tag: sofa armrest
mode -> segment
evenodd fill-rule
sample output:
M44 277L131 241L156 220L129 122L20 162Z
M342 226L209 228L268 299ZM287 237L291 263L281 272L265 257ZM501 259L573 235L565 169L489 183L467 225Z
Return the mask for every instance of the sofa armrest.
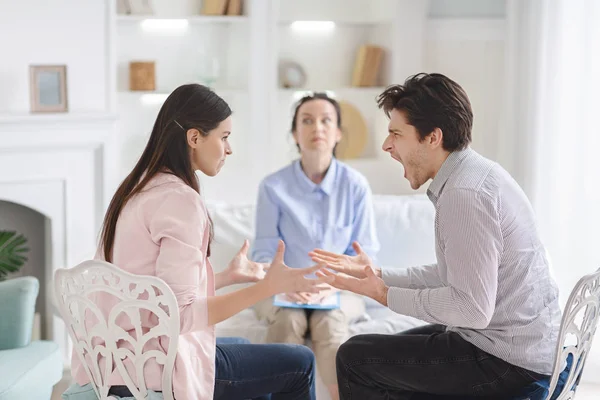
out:
M30 344L34 317L36 300L39 292L39 283L37 279L33 277L22 277L0 282L0 350L5 350L18 348L26 346Z

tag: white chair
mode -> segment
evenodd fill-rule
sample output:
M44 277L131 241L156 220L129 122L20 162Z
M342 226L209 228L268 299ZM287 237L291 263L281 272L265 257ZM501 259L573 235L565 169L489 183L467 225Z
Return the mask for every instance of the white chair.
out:
M568 400L573 399L596 331L600 316L600 268L596 272L585 276L580 279L570 294L567 304L563 313L557 346L557 352L552 376L550 382L548 400L550 399L558 383L559 377L564 369L569 355L572 355L570 371L560 394L555 400Z
M172 375L178 343L180 324L178 305L174 294L168 285L159 278L151 276L139 276L124 271L111 264L100 261L86 261L73 268L57 270L55 274L55 294L59 310L74 344L74 350L81 361L97 396L102 400L109 399L108 394L110 387L109 377L115 373L119 375L136 399L144 399L149 395L143 373L144 366L148 360L153 359L163 366L161 391L165 400L173 400ZM155 338L160 339L163 344L168 337L167 351L144 348L148 341ZM142 327L141 317L142 313L146 317L151 316L157 323L150 329ZM97 305L101 303L104 310L110 303L110 312L102 311ZM129 330L122 329L124 324Z

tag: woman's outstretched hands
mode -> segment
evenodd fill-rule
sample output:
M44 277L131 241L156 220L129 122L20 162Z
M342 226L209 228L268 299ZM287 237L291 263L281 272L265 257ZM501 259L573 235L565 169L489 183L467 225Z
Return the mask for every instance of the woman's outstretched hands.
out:
M229 281L233 284L252 282L256 282L260 280L264 279L269 264L260 263L249 260L247 255L249 247L249 241L245 240L241 248L229 264L226 271L229 277Z
M316 278L306 278L305 276L313 273L324 267L323 265L316 265L311 267L298 269L286 266L284 262L284 256L285 246L282 240L279 240L277 251L263 281L271 295L283 293L299 292L316 293L329 288L328 284L334 281L334 277L322 275Z

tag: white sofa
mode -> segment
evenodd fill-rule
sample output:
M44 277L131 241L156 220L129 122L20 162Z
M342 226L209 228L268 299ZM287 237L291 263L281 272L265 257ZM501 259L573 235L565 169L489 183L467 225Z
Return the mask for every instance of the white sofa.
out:
M434 207L425 195L392 196L375 195L373 199L377 232L381 247L378 257L378 265L403 268L415 265L429 264L435 262L434 240ZM207 205L214 224L215 235L211 249L211 261L216 272L224 268L239 249L246 238L252 240L254 232L254 204L236 205L214 203ZM396 333L423 324L421 320L397 314L370 299L366 299L367 305L367 313L350 324L350 336L365 333ZM245 337L253 343L264 343L266 332L266 326L256 318L253 310L248 309L232 318L217 325L217 336L232 336ZM322 384L317 380L317 397L321 400L330 399ZM220 290L224 292L235 288L230 287Z

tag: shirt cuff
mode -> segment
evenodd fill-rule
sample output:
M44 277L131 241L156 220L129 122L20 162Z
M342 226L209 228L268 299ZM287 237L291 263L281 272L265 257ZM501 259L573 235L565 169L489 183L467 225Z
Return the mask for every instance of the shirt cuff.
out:
M396 287L390 287L387 296L388 308L397 313L417 318L423 318L419 315L416 303L416 294L417 290L413 289L400 288Z

